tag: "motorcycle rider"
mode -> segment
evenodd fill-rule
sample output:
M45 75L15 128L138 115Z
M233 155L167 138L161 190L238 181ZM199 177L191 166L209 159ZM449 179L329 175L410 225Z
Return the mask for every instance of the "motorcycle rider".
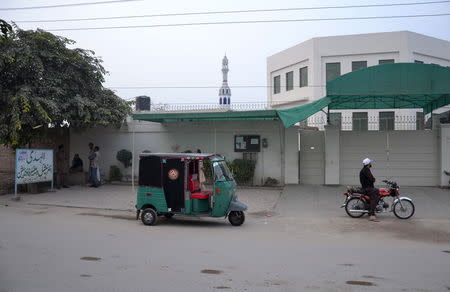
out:
M373 160L369 159L370 158L365 158L362 163L363 163L363 167L360 172L360 182L363 190L365 194L366 194L370 197L369 216L369 220L374 222L378 222L378 221L375 215L375 209L378 203L379 197L379 190L374 187L375 178L373 176L370 170Z

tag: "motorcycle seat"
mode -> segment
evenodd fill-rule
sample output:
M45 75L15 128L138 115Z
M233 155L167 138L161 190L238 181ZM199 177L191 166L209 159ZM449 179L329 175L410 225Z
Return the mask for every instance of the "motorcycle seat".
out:
M353 193L361 194L365 194L364 190L361 188L352 188L349 190Z

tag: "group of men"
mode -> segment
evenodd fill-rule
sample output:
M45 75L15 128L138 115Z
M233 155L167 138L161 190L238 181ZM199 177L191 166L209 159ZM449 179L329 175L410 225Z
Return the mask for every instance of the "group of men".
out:
M97 146L94 146L92 142L88 144L89 148L89 153L88 157L89 161L89 179L90 187L99 187L101 184L99 164L99 159L100 155L99 150L101 149ZM68 186L64 183L67 172L66 154L65 152L64 145L58 145L58 150L56 153L56 186L58 189L63 188L68 188ZM79 156L79 154L75 154L74 159L73 157L72 165L69 170L70 173L83 172L83 162Z

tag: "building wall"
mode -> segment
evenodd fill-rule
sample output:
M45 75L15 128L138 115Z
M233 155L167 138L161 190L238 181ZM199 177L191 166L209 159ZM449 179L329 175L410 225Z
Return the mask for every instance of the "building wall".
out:
M14 184L15 161L14 157L14 153L12 149L8 147L1 145L0 148L0 195L4 194L9 193L13 190Z
M15 153L12 148L0 145L0 195L14 192L13 191L14 186L15 164ZM56 129L48 129L46 135L42 135L42 138L38 141L34 142L29 148L44 149L53 149L55 155L58 145L63 144L65 147L67 163L68 167L70 163L69 154L69 133L67 128L60 128ZM54 155L54 162L56 162L56 158Z
M143 150L148 150L154 153L161 152L183 152L187 150L194 152L199 148L204 153L218 153L224 156L228 161L243 157L242 153L234 152L234 135L258 135L268 140L268 147L262 149L257 155L257 161L254 180L254 184L261 185L267 177L272 177L281 182L294 183L298 182L298 170L297 159L290 159L292 155L297 155L298 143L296 137L291 132L297 130L287 129L290 135L286 135L285 130L278 121L219 122L185 123L167 123L163 124L135 121L134 145L135 145L134 157L138 157ZM87 145L90 141L99 146L101 155L100 164L102 175L107 176L111 165L116 165L124 169L116 159L116 153L123 148L132 151L133 145L133 121L124 129L112 129L98 128L76 133L71 132L71 157L78 152L83 160L87 164L88 149ZM131 174L131 169L126 169L124 173ZM283 158L287 153L290 158L288 159ZM137 160L135 164L137 172Z
M378 61L382 59L394 59L396 63L403 62L413 62L417 60L427 63L432 63L450 67L450 42L407 31L337 36L314 38L282 51L267 58L267 81L269 86L268 93L268 102L292 102L296 100L305 103L305 97L308 102L322 98L326 94L325 62L341 62L341 75L351 72L351 61L367 61L368 66L378 65ZM308 88L299 88L298 68L308 65ZM285 88L285 73L289 71L294 71L294 90L287 92ZM281 92L273 95L273 78L276 74L281 76Z

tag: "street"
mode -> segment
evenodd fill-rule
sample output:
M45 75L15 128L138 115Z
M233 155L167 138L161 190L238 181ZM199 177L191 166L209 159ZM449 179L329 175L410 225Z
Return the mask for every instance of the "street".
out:
M63 191L41 195L47 200L40 205L37 195L32 195L32 199L25 197L22 202L13 202L2 196L0 202L0 291L188 291L446 291L450 290L450 191L436 188L416 188L410 190L416 204L416 215L410 220L398 220L391 212L380 215L381 223L370 223L367 218L351 219L340 207L342 187L304 186L287 186L284 191L272 190L273 207L269 198L262 202L255 198L256 208L252 209L252 197L247 193L257 193L259 190L243 190L242 200L249 205L246 221L241 227L233 227L224 219L177 217L170 219L161 218L157 226L148 227L135 220L135 212L127 210L105 210L92 206L50 206L48 198L64 197ZM105 186L94 192L107 192L111 186Z

